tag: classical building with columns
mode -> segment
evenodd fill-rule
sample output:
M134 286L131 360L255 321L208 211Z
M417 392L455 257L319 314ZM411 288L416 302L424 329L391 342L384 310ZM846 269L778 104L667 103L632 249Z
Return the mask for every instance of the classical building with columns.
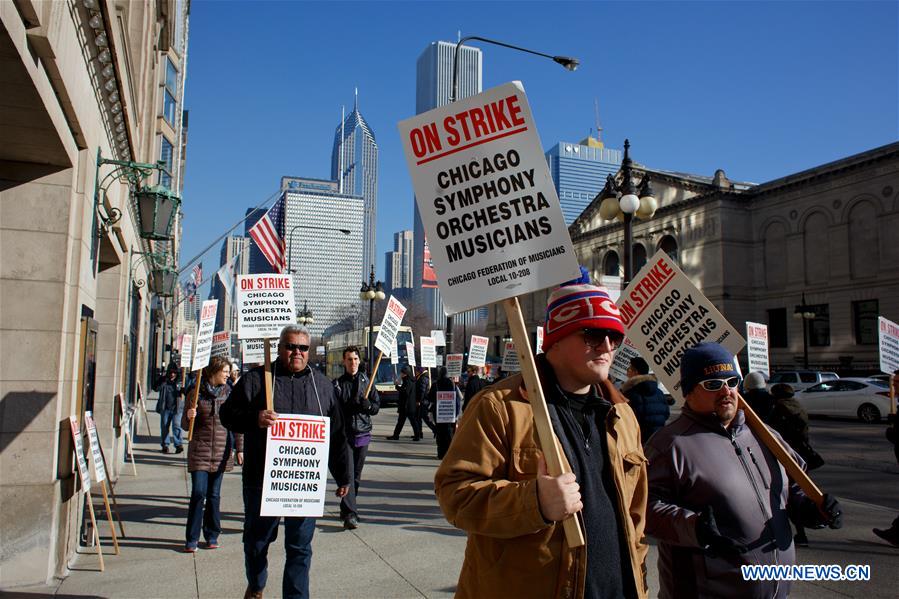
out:
M745 321L768 324L772 370L802 368L807 360L809 368L834 370L846 375L875 372L878 367L877 316L899 322L899 142L894 143L761 184L730 181L720 169L710 178L636 166L632 170L637 179L649 174L659 206L650 220L634 220L633 258L635 274L654 253L664 249L739 331L745 331ZM593 279L615 290L620 287L623 257L623 223L601 219L597 197L568 228L580 263L591 271ZM543 320L548 290L522 297L527 325L532 332ZM488 330L492 354L508 329L501 306L492 306Z
M180 225L179 199L183 173L183 98L189 0L11 0L0 2L0 338L0 531L0 571L4 590L63 577L76 552L89 555L90 526L84 515L85 495L75 472L71 420L77 418L84 436L84 414L92 410L112 479L125 467L123 429L132 413L140 414L139 387L146 397L154 368L166 363L165 339L171 339Z

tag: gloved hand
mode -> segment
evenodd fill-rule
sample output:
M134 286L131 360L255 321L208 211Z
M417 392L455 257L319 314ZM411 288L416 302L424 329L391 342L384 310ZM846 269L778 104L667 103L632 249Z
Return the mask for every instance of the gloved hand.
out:
M733 557L747 552L749 547L721 534L718 528L714 517L713 508L710 506L700 514L695 523L695 532L700 545L711 557Z
M835 497L829 494L824 494L822 504L820 509L811 498L806 497L800 507L800 524L807 528L822 528L827 525L832 529L838 529L842 527L842 510L841 506Z

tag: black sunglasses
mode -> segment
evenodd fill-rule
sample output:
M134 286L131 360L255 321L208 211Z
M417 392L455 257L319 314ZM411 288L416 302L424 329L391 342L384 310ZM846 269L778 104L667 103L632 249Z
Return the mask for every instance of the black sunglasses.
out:
M623 333L614 330L606 329L584 328L582 332L585 345L591 346L595 350L603 345L608 338L611 349L615 349L622 344L624 337Z
M726 384L728 388L732 389L737 388L741 381L740 376L734 376L726 379L711 379L702 381L698 383L702 388L708 391L718 391Z
M299 351L304 353L308 352L310 345L301 344L285 343L283 346L288 352Z

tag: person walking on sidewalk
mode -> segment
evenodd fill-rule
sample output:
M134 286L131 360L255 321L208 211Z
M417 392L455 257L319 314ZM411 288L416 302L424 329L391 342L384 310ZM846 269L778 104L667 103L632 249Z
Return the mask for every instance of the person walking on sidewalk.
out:
M463 412L467 408L471 399L485 387L487 386L487 382L480 376L482 373L482 367L474 365L469 365L467 369L468 373L468 379L465 386L464 396L462 408Z
M413 441L419 441L421 437L421 424L417 417L418 403L416 400L416 385L413 376L413 372L410 366L404 365L400 372L400 380L396 382L395 386L398 391L398 401L397 410L398 416L393 435L386 437L389 440L399 440L403 428L408 417L413 430Z
M183 392L178 381L178 370L170 367L167 372L156 380L154 388L159 394L155 410L160 416L160 440L162 453L169 453L169 445L170 439L174 446L174 453L183 453L182 431L178 415L181 411L180 397Z
M461 393L456 385L447 375L447 368L441 365L437 370L437 378L428 393L428 402L431 412L436 422L437 400L437 392L452 392L455 403L455 411L457 420L461 411ZM435 433L437 448L437 458L442 460L446 453L449 447L456 429L456 421L447 423L437 423Z
M334 381L335 394L341 407L346 430L348 449L352 457L353 481L346 496L341 499L340 514L344 524L344 528L350 530L358 528L359 521L357 509L357 499L362 472L372 435L372 424L371 417L379 413L380 401L376 388L372 385L369 395L365 396L369 383L369 378L359 370L360 362L359 349L355 346L348 346L343 353L344 374Z
M245 515L243 539L247 582L246 598L261 598L267 582L268 546L276 539L281 518L260 516L263 476L268 428L278 419L278 413L322 416L330 418L329 469L337 484L336 496L342 498L347 494L353 476L348 453L346 431L332 382L324 375L307 364L311 333L304 326L288 325L282 329L278 345L278 358L272 365L272 390L274 410L266 409L265 375L263 366L252 369L241 377L221 410L221 422L234 433L244 433L245 460L243 467L243 488ZM309 577L312 553L311 544L315 530L315 517L284 517L286 557L282 585L283 598L304 599L309 597Z
M429 369L422 369L416 380L417 413L419 433L417 435L420 440L423 435L423 429L422 424L426 424L436 439L437 433L437 429L431 416L434 406L431 400L430 391L432 387Z
M649 372L649 365L643 358L636 356L631 359L627 370L628 380L621 386L620 391L628 400L630 406L634 412L641 429L641 438L644 445L652 434L665 425L670 415L670 409L663 392L659 389L657 377Z
M233 469L232 455L236 448L238 465L243 462L242 435L232 435L219 421L218 415L230 389L227 383L231 367L230 363L225 357L213 356L204 370L196 406L184 410L181 423L182 428L189 430L191 420L195 420L187 455L188 467L192 482L186 530L185 552L192 553L197 550L201 529L208 549L218 549L221 531L220 514L220 492L224 473ZM191 389L186 396L191 398Z

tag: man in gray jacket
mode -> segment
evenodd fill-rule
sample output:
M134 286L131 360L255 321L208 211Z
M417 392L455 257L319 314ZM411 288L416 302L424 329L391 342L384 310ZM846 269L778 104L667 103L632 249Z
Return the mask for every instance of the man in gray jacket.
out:
M649 489L646 532L660 540L658 560L661 598L697 597L782 598L789 594L788 580L744 581L741 565L791 565L796 563L790 519L809 527L841 527L841 508L834 498L826 494L821 509L791 481L772 453L758 440L746 423L742 410L737 410L737 388L741 379L735 368L733 355L716 343L702 343L686 351L681 360L681 383L686 403L679 418L656 433L647 445ZM792 457L805 466L795 453Z

